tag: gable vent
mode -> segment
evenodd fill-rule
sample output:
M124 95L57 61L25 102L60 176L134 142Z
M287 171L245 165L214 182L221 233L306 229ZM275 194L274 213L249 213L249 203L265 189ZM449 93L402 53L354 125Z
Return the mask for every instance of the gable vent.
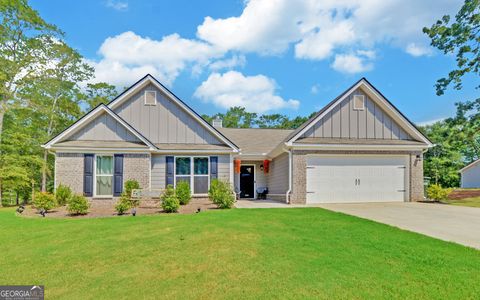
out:
M353 109L356 110L364 110L365 108L365 96L363 95L354 95L353 100Z
M145 91L145 105L156 105L156 91Z

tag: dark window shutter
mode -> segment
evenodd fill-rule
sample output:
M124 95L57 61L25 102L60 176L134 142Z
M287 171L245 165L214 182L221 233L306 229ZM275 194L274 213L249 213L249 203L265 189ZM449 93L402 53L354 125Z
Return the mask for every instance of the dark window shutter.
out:
M213 179L217 179L218 177L218 157L216 156L211 156L210 159L210 178Z
M166 186L170 185L174 185L174 157L172 156L166 156Z
M116 196L120 196L123 190L123 161L124 155L122 154L115 154L114 157L114 174L113 191L113 195Z
M93 171L94 165L94 155L92 154L84 154L84 185L83 189L84 195L88 197L92 197L93 195L93 175L94 169Z

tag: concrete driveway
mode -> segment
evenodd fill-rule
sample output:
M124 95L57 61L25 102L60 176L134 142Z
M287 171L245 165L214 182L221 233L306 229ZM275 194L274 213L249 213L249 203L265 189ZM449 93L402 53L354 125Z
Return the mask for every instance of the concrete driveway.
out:
M387 224L411 231L419 233L443 240L453 242L480 249L480 208L476 208L464 207L440 204L416 203L357 203L353 204L320 204L318 206L326 209L360 217Z

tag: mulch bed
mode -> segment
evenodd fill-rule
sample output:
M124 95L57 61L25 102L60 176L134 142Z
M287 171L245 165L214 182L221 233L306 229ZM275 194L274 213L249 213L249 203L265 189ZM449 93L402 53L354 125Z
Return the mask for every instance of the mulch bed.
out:
M113 204L106 204L99 201L93 201L87 215L77 215L73 216L69 214L65 207L56 208L50 211L46 215L47 218L86 218L107 217L118 216ZM189 204L181 206L178 213L181 214L189 214L196 213L200 209L201 211L217 209L216 205L206 198L193 198ZM136 210L138 215L142 215L165 214L159 206L155 207L143 207L141 205ZM35 208L31 206L27 206L22 214L23 216L38 217L42 217ZM132 215L130 210L122 216L128 216Z
M474 189L470 190L466 189L468 190L454 190L449 194L448 199L453 200L458 200L467 198L480 197L480 189Z

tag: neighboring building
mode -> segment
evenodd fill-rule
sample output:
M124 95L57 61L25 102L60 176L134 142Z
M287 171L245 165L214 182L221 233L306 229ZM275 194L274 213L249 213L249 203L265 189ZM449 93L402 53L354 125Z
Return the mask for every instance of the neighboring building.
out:
M461 188L480 188L480 160L476 160L463 168L459 171L461 175Z
M433 144L372 85L364 77L331 102L296 130L266 129L240 129L222 128L220 119L214 121L215 126L210 124L150 75L147 75L108 104L98 106L43 146L55 153L55 186L62 184L70 186L74 191L96 199L111 198L121 194L124 181L135 178L145 190L159 191L169 184L175 185L178 181L189 181L194 196L206 196L212 178L218 178L232 182L241 198L255 198L257 188L268 188L268 198L293 203L415 201L423 199L423 152Z

